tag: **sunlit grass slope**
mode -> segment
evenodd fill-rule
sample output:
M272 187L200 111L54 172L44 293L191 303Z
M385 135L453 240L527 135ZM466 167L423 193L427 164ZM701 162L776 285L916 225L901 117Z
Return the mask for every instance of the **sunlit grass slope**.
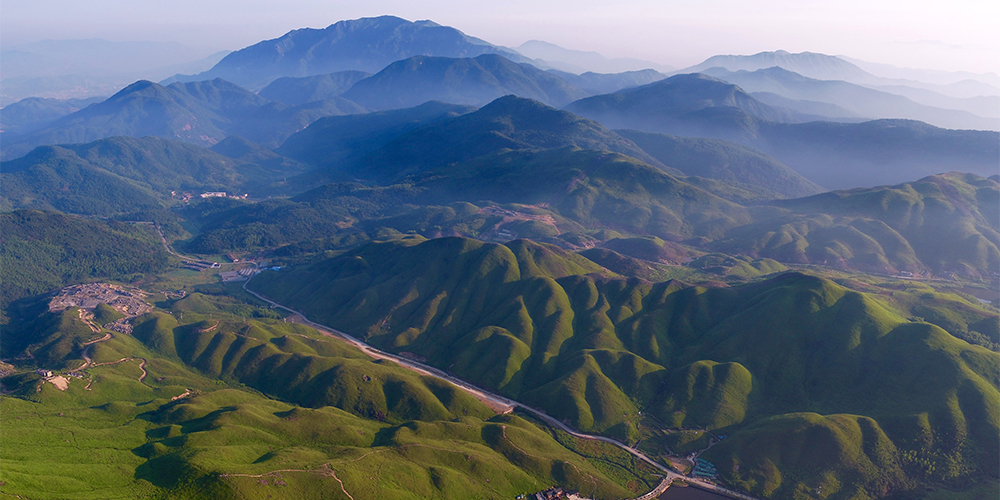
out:
M924 482L994 477L1000 446L1000 354L969 344L937 326L912 317L884 297L854 292L827 280L798 273L784 273L767 280L737 287L695 287L678 282L654 283L617 277L606 271L571 274L574 264L536 266L518 257L528 248L552 261L563 257L541 245L520 240L505 246L458 238L372 244L338 257L301 268L264 273L250 283L254 289L304 312L312 319L349 332L390 351L416 353L441 368L535 406L581 429L634 441L639 410L651 413L668 426L711 429L734 436L710 451L719 460L723 476L758 494L786 498L815 481L837 481L845 491L867 491L874 497ZM819 419L863 419L863 431L834 434L831 446L894 449L862 472L844 456L795 473L801 461L790 455L743 465L723 457L766 452L748 449L768 431L792 439L801 423L800 413L815 413ZM997 321L997 315L981 308L981 318L964 322ZM767 481L742 479L761 474Z
M752 224L731 230L712 246L728 253L743 253L773 258L784 262L821 264L839 268L850 268L883 273L894 273L898 271L924 272L984 279L1000 271L1000 183L971 174L950 173L927 177L918 181L899 185L836 191L799 199L772 202L788 211L771 218L759 218Z
M79 369L82 344L101 336L82 323L74 309L58 315L35 309L22 310L22 320L34 314L34 322L17 332L19 345L4 346L17 356L17 346L34 355L34 361L20 360L17 372L1 379L8 394L1 397L0 493L35 499L197 498L352 498L356 499L509 498L560 483L596 498L623 498L651 489L654 478L639 479L624 469L570 451L545 431L516 416L497 416L465 393L433 379L418 376L391 363L375 362L355 349L301 325L251 318L261 310L223 297L194 294L138 319L133 336L117 334L88 348L94 363L81 378L70 378L65 392L31 372L34 367ZM39 337L33 336L34 327L45 330Z

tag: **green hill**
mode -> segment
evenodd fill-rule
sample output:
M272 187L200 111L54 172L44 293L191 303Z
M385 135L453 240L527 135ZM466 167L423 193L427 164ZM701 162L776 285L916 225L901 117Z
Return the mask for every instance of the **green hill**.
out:
M383 499L511 497L559 484L579 490L593 498L622 498L650 489L657 479L646 471L629 472L635 465L613 460L614 453L577 454L557 442L549 433L514 415L497 415L452 385L417 375L392 363L374 361L359 351L307 327L253 317L264 310L229 298L195 293L135 320L134 336L115 334L86 348L94 364L81 366L82 343L101 337L80 321L75 308L56 314L48 313L44 301L21 310L23 322L5 332L4 355L15 355L25 347L35 358L21 360L0 378L6 392L0 398L3 475L0 493L46 499L148 497L198 499L273 497ZM38 366L55 370L69 381L64 391L32 372ZM272 399L242 384L277 395ZM303 400L304 407L287 401Z
M416 353L438 367L537 407L584 430L636 440L639 411L649 412L669 427L705 428L733 436L709 451L724 478L759 495L789 499L802 487L864 491L873 497L935 481L968 481L995 476L999 453L1000 354L967 343L932 324L908 320L885 298L850 291L826 280L793 273L734 288L700 288L673 282L654 284L596 273L576 275L568 264L535 266L517 253L529 242L503 246L450 237L417 244L377 243L310 266L261 274L250 287L312 317L391 351ZM813 458L790 455L757 460L730 458L770 453L767 448L749 451L759 439L778 443L804 432L808 438L821 431L801 431L795 413L813 412L838 422L839 414L863 416L862 430L817 437L823 445L848 450L838 455L801 448ZM849 450L861 448L871 456L864 466Z
M388 180L440 166L510 149L552 149L572 146L590 150L619 152L655 166L663 166L630 141L606 129L597 123L534 101L513 96L505 96L476 111L415 130L397 138L358 163L350 172L370 178Z
M397 234L414 232L430 238L451 235L497 237L500 229L524 238L544 239L583 234L604 227L680 240L696 237L718 238L727 229L751 222L747 210L632 158L612 153L567 148L547 151L513 151L483 157L424 173L404 184L371 188L353 184L332 184L310 191L290 200L272 200L225 209L211 215L189 215L201 221L202 234L193 241L191 250L209 253L223 249L274 247L322 236L373 239L388 229ZM496 211L500 205L513 212L510 217Z
M0 242L0 308L14 300L67 285L102 278L124 279L161 270L167 265L167 255L157 234L151 227L110 221L92 220L48 212L26 210L0 214L0 231L4 235Z
M489 199L504 203L516 203L544 207L587 228L607 227L677 240L700 236L714 237L724 230L751 221L748 212L743 208L628 156L600 151L565 148L545 151L513 151L487 156L426 173L424 181L419 184L433 192L468 200Z
M152 137L139 138L116 137L83 144L38 147L26 156L2 163L0 178L3 194L0 204L8 209L28 208L53 209L80 214L104 216L142 211L163 206L171 196L171 191L198 193L206 191L224 191L232 193L252 192L258 196L281 190L280 177L296 175L309 168L296 162L283 160L272 153L246 151L237 160L198 146Z
M631 130L619 130L618 134L631 140L663 164L679 170L689 176L696 176L720 180L732 185L755 193L760 199L795 198L820 193L823 189L780 162L760 152L737 144L715 139L690 138L648 133Z
M783 210L781 214L731 231L713 246L723 251L770 257L784 262L811 263L883 273L902 271L948 275L954 274L982 280L1000 271L1000 183L970 174L953 173L928 177L911 183L867 189L836 191L800 199L772 202Z
M413 108L354 115L328 117L317 120L305 129L288 138L276 152L311 165L329 168L341 168L378 149L400 136L417 128L474 111L473 107L454 105L437 102L429 102Z
M441 101L458 104L481 106L506 95L515 95L559 107L589 95L560 78L526 63L518 64L501 55L493 54L485 54L472 58L457 58L418 56L394 62L369 78L359 81L343 94L344 97L371 109L383 110L413 107L428 101Z
M275 80L258 92L260 96L294 106L311 102L326 100L340 95L349 89L360 80L370 77L373 74L360 71L342 71L329 74L301 77L283 77Z
M266 100L228 82L219 80L184 86L180 84L164 87L148 81L137 81L106 100L61 118L41 130L19 137L6 147L5 159L16 157L19 151L10 151L10 146L26 148L46 144L83 143L116 136L159 136L203 144L226 137L221 128L228 119L222 115L231 110L219 106L233 107L237 114L248 115L248 108L264 105Z
M793 112L764 104L736 86L709 76L696 73L677 75L649 84L612 93L582 99L566 106L566 110L597 121L612 129L631 129L699 137L713 137L742 143L756 138L759 132L757 122L801 122L801 117Z
M0 130L4 135L5 140L15 135L31 132L45 126L61 117L77 111L91 104L104 100L103 98L69 99L63 100L50 98L30 97L7 105L0 109Z

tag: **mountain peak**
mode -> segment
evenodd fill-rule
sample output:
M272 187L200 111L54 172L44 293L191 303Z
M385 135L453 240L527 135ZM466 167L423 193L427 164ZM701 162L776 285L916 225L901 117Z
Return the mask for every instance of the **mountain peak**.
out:
M522 58L519 54L467 35L457 29L426 20L413 22L394 16L381 16L340 21L322 29L305 28L291 31L277 38L263 41L231 53L207 72L180 78L193 81L220 77L256 91L278 78L288 76L301 77L353 70L376 73L395 61L419 55L446 57L473 57L486 53L503 53L515 58Z

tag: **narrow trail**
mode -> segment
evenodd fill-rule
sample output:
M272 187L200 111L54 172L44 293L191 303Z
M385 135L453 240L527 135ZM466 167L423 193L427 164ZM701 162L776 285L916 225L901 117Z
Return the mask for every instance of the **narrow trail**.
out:
M190 389L186 389L185 392L177 396L172 397L170 401L175 401L179 399L182 399L188 396L192 393Z
M91 329L94 333L100 332L100 328L94 324L85 316L85 312L83 309L79 309L78 312L80 320L87 324Z
M332 476L339 484L343 493L352 500L355 500L353 496L347 491L343 482L339 477L337 477L336 473L331 468L331 474Z
M87 346L100 342L108 340L113 337L111 333L106 333L104 337L87 342L82 344L83 346Z
M699 479L684 476L657 462L637 449L617 440L603 436L586 434L578 431L540 410L502 396L494 394L470 384L441 370L419 362L381 351L346 333L311 321L302 313L272 300L247 288L252 278L243 284L244 291L275 307L283 309L298 317L301 323L314 328L326 335L339 338L358 348L373 358L390 360L407 369L444 380L453 384L487 404L492 403L491 407L515 409L521 409L548 424L578 438L603 442L619 447L644 462L652 466L663 473L664 479L657 488L668 485L675 479L680 479L697 486L726 496L748 500L758 500L753 497L727 489Z
M85 369L92 364L92 360L89 356L89 351L90 347L86 345L80 355L84 358L84 363L74 370L76 371L80 371Z
M108 340L112 338L112 333L107 333L104 337L94 340L87 342L83 344L84 348L81 353L81 355L84 359L84 363L75 370L78 371L94 366L92 358L89 356L89 352L92 345L101 342Z

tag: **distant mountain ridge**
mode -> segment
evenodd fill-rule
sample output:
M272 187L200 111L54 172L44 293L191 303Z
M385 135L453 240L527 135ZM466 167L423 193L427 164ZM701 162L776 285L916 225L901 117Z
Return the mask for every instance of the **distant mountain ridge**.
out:
M428 101L441 101L455 104L482 106L502 96L512 94L560 107L590 94L556 77L529 64L517 64L504 56L495 54L486 54L471 58L454 58L419 56L395 62L371 77L357 82L341 96L374 110L382 110L413 107Z
M828 189L837 189L898 183L946 171L959 170L986 176L995 174L1000 156L1000 133L988 131L942 129L918 121L881 119L860 123L837 123L804 120L803 115L764 104L735 85L701 74L674 76L659 82L610 94L583 99L570 104L565 109L597 121L610 128L629 129L690 137L707 137L727 140L755 148L779 160L810 180Z
M264 144L276 146L287 137L322 116L364 112L366 108L340 97L294 106L271 101L225 80L216 79L211 81L175 83L165 87L149 81L135 82L106 100L60 118L38 130L5 140L2 158L12 159L25 153L36 145L82 143L117 136L155 136L209 146L231 135L240 135Z
M84 108L89 105L106 100L102 97L96 97L84 99L69 99L63 100L47 98L32 97L4 106L0 111L0 132L10 135L27 133L39 129L60 118Z
M419 55L447 57L473 57L489 53L499 53L515 59L520 58L517 53L467 35L456 29L428 21L413 22L393 16L382 16L340 21L324 29L305 28L291 31L276 39L266 40L229 54L210 70L196 75L177 77L187 81L223 78L254 90L262 88L278 78L286 76L307 76L352 70L376 73L395 61Z
M834 56L810 52L792 53L782 50L763 52L751 55L719 55L713 56L699 64L680 70L684 73L700 72L713 67L721 67L733 71L754 71L776 66L799 74L807 77L822 80L842 80L856 83L861 82L869 83L878 79L854 64Z
M905 97L842 81L832 80L819 80L802 76L794 72L776 66L754 71L739 70L735 72L716 67L704 70L704 73L737 85L749 92L771 92L787 98L830 103L846 110L856 116L871 118L897 118L918 120L940 127L958 129L1000 130L1000 120L976 115L971 112L937 108L916 103Z
M539 40L530 40L515 48L519 53L536 60L557 70L579 74L587 72L604 73L614 73L640 71L650 69L662 72L670 72L677 69L669 65L631 58L608 58L596 52L567 49L551 43Z
M740 142L753 139L758 134L753 122L760 120L771 122L802 122L804 117L791 111L762 103L738 87L710 76L695 73L678 75L647 85L583 99L569 104L565 109L585 117L596 120L612 129L634 129L683 135L713 137Z
M604 73L586 72L579 75L557 70L548 70L548 73L552 74L581 89L594 95L616 92L623 89L644 85L665 79L668 76L653 69L637 70L618 73Z

